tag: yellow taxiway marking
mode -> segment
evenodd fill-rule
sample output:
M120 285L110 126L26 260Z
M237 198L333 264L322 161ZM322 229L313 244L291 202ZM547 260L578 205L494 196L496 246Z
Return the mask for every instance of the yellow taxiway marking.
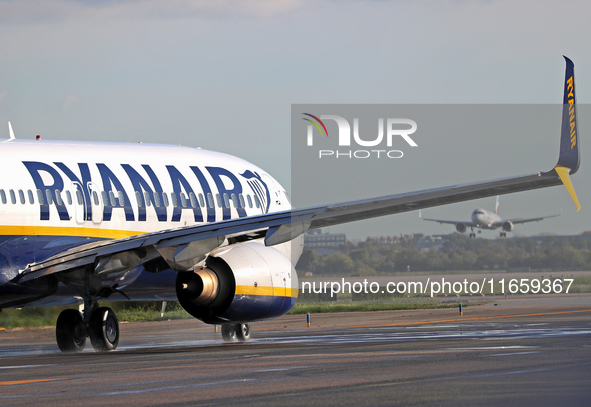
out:
M25 384L35 383L44 382L54 381L67 380L64 378L55 378L51 379L36 379L26 380L6 381L2 381L0 382L0 386L12 385Z

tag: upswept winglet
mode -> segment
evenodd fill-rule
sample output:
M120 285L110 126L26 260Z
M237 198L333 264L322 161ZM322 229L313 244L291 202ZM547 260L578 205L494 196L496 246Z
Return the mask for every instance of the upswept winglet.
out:
M569 176L573 174L578 170L580 163L580 142L578 135L576 100L574 76L574 64L568 57L564 56L566 64L563 105L562 123L561 132L560 154L555 170L568 192L577 207L578 212L581 208L575 191Z

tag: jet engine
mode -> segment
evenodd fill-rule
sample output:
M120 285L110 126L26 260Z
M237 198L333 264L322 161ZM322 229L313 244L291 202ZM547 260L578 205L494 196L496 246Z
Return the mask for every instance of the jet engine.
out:
M288 312L296 302L298 282L296 272L288 257L274 247L267 247L257 242L247 242L230 246L207 257L205 267L189 271L179 272L176 282L177 296L182 307L194 317L210 324L244 323L281 316Z
M467 228L465 224L461 223L457 223L459 224L456 224L456 230L461 233L462 233L466 232Z
M509 232L513 231L514 227L514 225L513 223L509 221L505 221L502 226L502 228L505 232Z

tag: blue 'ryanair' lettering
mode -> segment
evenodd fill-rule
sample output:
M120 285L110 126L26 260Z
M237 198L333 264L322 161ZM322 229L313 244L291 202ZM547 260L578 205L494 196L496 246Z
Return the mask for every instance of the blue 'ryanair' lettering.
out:
M68 212L61 198L57 200L56 191L57 191L61 194L64 186L62 177L60 175L54 168L47 164L39 162L23 162L32 177L36 187L45 197L40 206L40 220L50 220L50 203L49 198L56 206L60 220L70 220ZM47 173L52 179L53 184L45 184L41 172Z
M155 211L159 222L165 222L167 219L167 214L166 207L160 205L156 206L155 202L159 202L155 198L155 192L161 197L163 192L160 182L152 170L148 165L142 165L142 166L148 175L153 185L154 190L145 179L132 167L128 164L122 164L122 166L128 175L135 191L139 192L142 197L144 197L144 193L147 192L151 201L152 205L150 205ZM148 202L145 202L145 205L138 205L138 221L146 221L146 210L148 206Z
M215 208L207 203L207 196L213 193L212 192L210 186L202 172L199 168L195 166L190 166L191 170L193 171L197 178L201 186L204 197L205 202L205 206L207 209L207 222L215 222Z
M232 201L238 213L239 217L246 217L246 211L238 202L238 197L242 192L242 185L233 173L221 167L206 167L206 168L214 180L220 195L223 196L226 194L228 198ZM223 220L231 219L231 212L230 205L223 204ZM232 182L232 189L227 188L222 178L222 177L226 177Z
M120 180L106 164L99 162L96 166L101 178L104 205L102 221L111 221L114 209L120 209L124 211L126 221L136 221L134 211L137 210L137 221L148 221L148 206L151 206L159 222L167 222L168 209L164 202L166 194L163 190L161 181L151 167L145 163L142 167L147 177L128 164L121 164L134 190L129 195ZM84 200L84 221L93 221L92 192L89 186L93 184L89 163L78 163L78 174L62 162L54 162L55 167L47 163L31 161L23 161L41 195L39 202L41 220L50 220L51 206L55 205L60 220L67 221L71 219L61 195L65 189L64 179L60 170L81 194ZM210 198L215 192L211 187L203 171L195 165L189 167L200 184L195 191L187 179L174 165L167 165L166 168L169 175L176 204L173 204L171 222L180 222L184 210L192 210L195 222L203 222L202 206L207 208L207 222L216 222L216 210ZM237 176L225 168L217 167L206 167L216 186L217 192L222 199L223 220L232 219L232 205L240 218L247 216L243 203L239 198L243 192L243 187ZM263 210L268 211L270 200L268 188L259 175L248 170L240 176L246 178L263 205ZM132 207L132 199L137 192L141 199ZM140 203L148 197L150 201L145 204ZM69 183L66 189L70 190ZM204 194L198 199L200 193Z
M186 201L192 194L194 197L194 192L186 178L180 173L180 171L173 166L167 165L166 167L169 173L173 187L173 191L177 199L181 201L185 198L185 204L180 203L179 205L174 206L173 213L171 221L176 222L180 221L182 210L187 209L191 209L193 210L195 222L203 222L203 217L201 212L201 208L197 205L193 209L191 204L187 206ZM184 195L181 195L184 189Z
M59 162L53 163L75 184L77 189L83 194L85 204L84 207L85 214L84 219L88 221L92 220L92 207L91 202L90 191L87 186L91 181L90 171L87 163L78 163L82 180L75 175L67 166Z
M131 207L131 202L118 178L115 175L105 164L99 163L97 167L101 175L103 186L103 190L107 195L110 201L111 205L104 205L103 216L103 221L110 221L111 219L113 209L121 208L124 209L126 221L134 221L135 219L133 211ZM119 194L121 194L124 202L122 204ZM113 186L115 190L112 189Z

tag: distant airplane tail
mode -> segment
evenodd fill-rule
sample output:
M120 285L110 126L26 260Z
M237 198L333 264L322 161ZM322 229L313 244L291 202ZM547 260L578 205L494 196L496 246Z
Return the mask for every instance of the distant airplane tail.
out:
M566 64L564 92L562 121L560 151L558 162L555 169L577 207L577 211L580 210L580 205L569 176L573 174L578 170L580 163L580 142L578 135L577 115L575 91L574 72L574 64L570 59L565 56Z
M15 138L14 132L10 121L8 122L9 132L9 140L14 140Z
M496 198L495 208L495 212L498 216L499 215L500 201L499 202L500 197L498 194Z

